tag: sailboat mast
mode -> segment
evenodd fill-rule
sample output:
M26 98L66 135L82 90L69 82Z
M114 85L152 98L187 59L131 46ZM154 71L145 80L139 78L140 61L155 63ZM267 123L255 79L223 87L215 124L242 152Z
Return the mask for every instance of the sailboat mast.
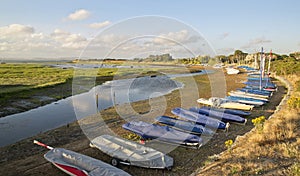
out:
M260 61L260 76L259 89L262 90L262 81L263 67L263 63L264 65L263 60L263 46L261 50Z

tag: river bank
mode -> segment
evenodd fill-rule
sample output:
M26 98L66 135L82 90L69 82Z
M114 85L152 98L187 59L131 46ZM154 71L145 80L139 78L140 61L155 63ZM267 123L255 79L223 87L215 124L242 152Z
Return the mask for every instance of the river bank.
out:
M99 151L88 147L89 140L83 133L77 121L74 123L49 131L8 146L0 148L0 167L3 168L3 175L64 175L63 173L44 160L43 155L46 151L38 146L32 144L32 139L37 139L55 147L61 147L85 154L104 161L109 162L110 158ZM248 123L244 126L232 124L228 132L227 133L221 132L216 133L212 140L198 150L179 147L168 154L173 157L175 161L173 171L145 169L127 166L121 166L121 168L133 175L148 175L152 174L167 175L188 175L211 159L208 157L226 150L224 141L235 138L238 135L242 135L251 130L253 127L251 119L261 115L268 117L273 113L286 91L284 87L280 82L275 82L279 86L278 90L269 103L261 108L254 109L252 115L248 118ZM209 78L202 74L201 76L195 76L196 83L198 87L199 97L208 98L210 94ZM164 97L168 105L165 112L165 115L171 115L170 110L181 105L181 102L178 90L164 96ZM239 74L237 75L226 75L226 83L227 91L234 90L239 87L242 87L241 81L245 79L246 75L244 74ZM131 105L137 112L144 113L149 111L149 101L140 101L132 104ZM111 123L109 124L117 134L125 135L129 133L125 131L119 126L126 121L121 119L116 123ZM100 113L116 117L117 115L114 108L109 108ZM193 97L192 93L186 95L194 102L198 97ZM218 73L214 73L212 76L218 75ZM160 99L158 98L154 98L153 101Z

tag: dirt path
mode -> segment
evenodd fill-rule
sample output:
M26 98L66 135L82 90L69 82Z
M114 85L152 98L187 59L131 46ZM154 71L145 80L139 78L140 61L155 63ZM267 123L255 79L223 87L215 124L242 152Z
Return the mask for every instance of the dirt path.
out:
M44 149L31 143L34 138L56 147L61 147L85 154L106 162L110 162L110 157L95 149L89 148L89 141L77 123L72 124L56 129L19 142L15 144L0 148L0 166L2 170L0 175L57 175L66 175L54 167L43 158L43 154L47 152ZM133 175L190 175L198 168L202 166L209 160L209 156L220 153L226 149L224 143L227 139L235 139L238 135L242 135L251 130L253 126L250 119L263 115L268 117L273 113L286 91L284 87L279 81L274 82L278 85L278 90L271 99L269 103L262 107L254 109L245 126L233 124L230 127L229 132L219 132L205 145L198 150L181 147L179 147L172 151L169 155L174 158L175 163L172 171L162 170L137 168L132 166L121 166L122 169ZM227 87L227 91L234 90L238 87L244 86L240 82L245 79L246 75L244 74L240 74L238 75L230 75L226 76ZM171 115L170 110L175 107L180 106L181 102L178 91L174 91L174 92L165 96L167 104L166 115ZM199 97L210 97L210 88L204 85L208 83L207 77L203 76L196 76L196 81L199 91ZM149 101L140 101L142 102L132 103L132 105L137 112L144 112L149 111ZM120 125L125 122L121 120L117 123L111 124L118 133L128 133L121 128ZM113 108L105 110L109 113L113 113ZM197 97L190 97L193 101L197 99Z

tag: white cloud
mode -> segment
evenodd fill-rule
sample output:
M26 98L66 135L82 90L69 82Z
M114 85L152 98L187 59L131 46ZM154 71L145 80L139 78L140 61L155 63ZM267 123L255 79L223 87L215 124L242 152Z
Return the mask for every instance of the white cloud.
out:
M103 22L97 23L93 23L88 26L91 28L97 29L102 28L111 24L111 22L109 21L105 21Z
M78 20L83 20L89 17L91 13L88 11L84 9L79 9L81 10L78 10L70 14L69 13L68 19L71 20L75 20L73 21Z
M218 37L221 39L222 40L228 37L230 34L229 32L225 32L223 33Z
M171 45L184 44L197 42L199 39L199 37L195 36L191 36L187 30L180 30L182 31L174 32L170 32L166 34L162 34L153 39L153 42L156 44L167 44Z
M264 37L257 37L259 38L252 39L246 44L240 48L242 48L245 49L253 47L258 47L256 46L264 44L268 43L271 43L272 41L268 39L267 39Z

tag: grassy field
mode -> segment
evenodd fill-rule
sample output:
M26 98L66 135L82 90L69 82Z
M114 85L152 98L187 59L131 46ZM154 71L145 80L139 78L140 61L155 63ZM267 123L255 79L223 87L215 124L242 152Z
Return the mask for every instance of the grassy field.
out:
M174 70L169 67L165 68L162 67L158 68L148 67L150 68L102 68L84 69L62 68L50 66L50 64L38 64L34 63L30 64L18 63L12 64L0 64L0 117L16 113L21 112L47 104L57 100L71 96L73 94L81 93L88 90L94 86L99 85L107 81L114 79L120 79L136 77L148 75L158 75L164 73L174 73ZM73 84L85 85L84 89L74 92L72 88ZM88 62L80 64L97 64ZM117 64L108 62L107 64Z

